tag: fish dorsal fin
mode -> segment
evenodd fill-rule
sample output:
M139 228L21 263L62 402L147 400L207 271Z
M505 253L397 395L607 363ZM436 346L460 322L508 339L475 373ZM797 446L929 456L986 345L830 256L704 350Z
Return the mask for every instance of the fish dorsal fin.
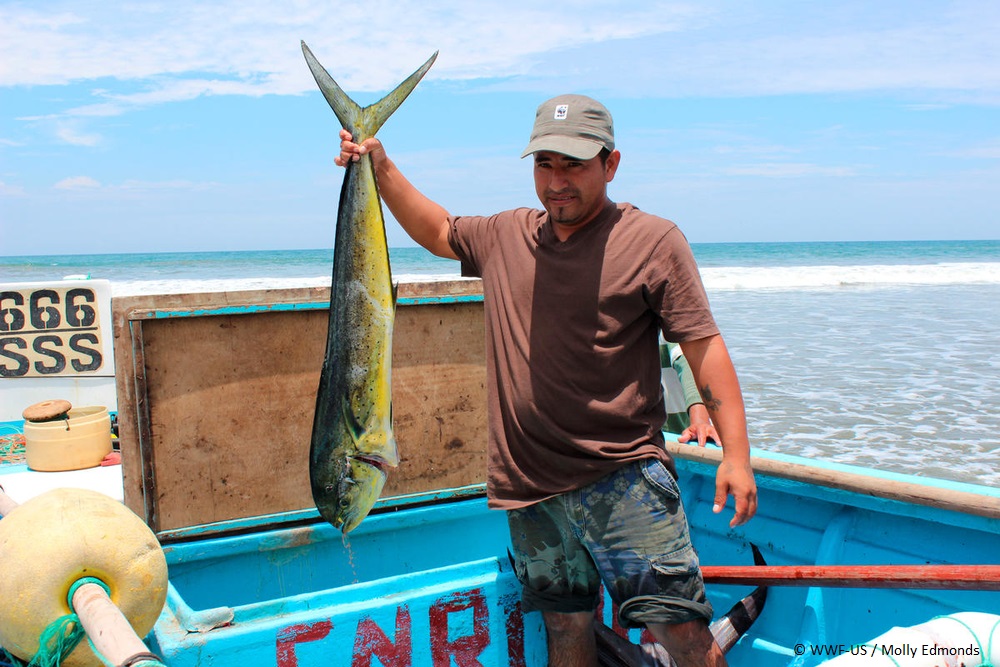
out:
M308 65L321 91L336 115L342 126L352 134L355 142L359 142L375 134L412 91L437 59L438 52L434 53L425 63L383 98L370 106L362 108L348 96L318 61L303 40L302 50Z

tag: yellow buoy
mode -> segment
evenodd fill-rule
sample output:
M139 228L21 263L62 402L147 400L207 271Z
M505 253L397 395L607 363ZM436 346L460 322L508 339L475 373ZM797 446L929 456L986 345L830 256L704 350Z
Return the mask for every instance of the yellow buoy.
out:
M0 584L0 644L15 656L28 661L38 652L40 636L50 624L71 612L67 598L74 583L85 577L97 578L109 587L109 598L121 611L141 639L151 630L164 605L167 589L167 570L165 557L154 534L136 515L118 501L95 491L57 488L18 506L0 521L0 561L5 569ZM71 667L100 666L101 662L83 640L62 664Z

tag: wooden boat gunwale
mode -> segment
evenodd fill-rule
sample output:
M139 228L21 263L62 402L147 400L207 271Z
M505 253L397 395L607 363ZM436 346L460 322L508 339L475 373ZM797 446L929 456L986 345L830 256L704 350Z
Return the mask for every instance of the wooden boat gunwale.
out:
M919 478L913 475L876 470L826 461L808 460L802 457L764 451L754 448L752 452L752 463L755 473L795 482L835 489L886 500L996 519L1000 519L1000 489L934 478ZM668 434L666 448L674 457L716 466L722 461L722 449L715 446L697 447L679 443Z

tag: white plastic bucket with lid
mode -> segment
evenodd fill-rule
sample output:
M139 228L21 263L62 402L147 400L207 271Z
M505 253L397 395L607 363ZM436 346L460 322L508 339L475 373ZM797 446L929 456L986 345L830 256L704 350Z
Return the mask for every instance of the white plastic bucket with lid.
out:
M30 470L47 472L76 470L98 466L106 455L112 452L111 424L109 411L103 406L87 406L69 410L65 418L41 422L25 421L24 426L26 464Z

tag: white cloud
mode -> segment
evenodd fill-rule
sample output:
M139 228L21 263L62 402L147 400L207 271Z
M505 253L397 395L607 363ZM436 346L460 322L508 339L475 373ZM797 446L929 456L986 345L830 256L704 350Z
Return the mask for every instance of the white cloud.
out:
M91 147L98 145L101 141L101 136L97 134L80 132L79 129L75 123L58 122L55 133L58 138L65 142L73 145Z
M116 184L103 184L95 178L81 175L65 178L53 185L53 189L68 191L81 191L99 192L110 197L123 196L129 197L139 194L147 194L155 192L185 191L190 192L200 192L217 189L220 185L212 182L197 182L181 179L161 181L146 181L135 179L129 179Z
M962 149L947 152L942 154L952 157L971 159L984 159L995 160L1000 159L1000 139L994 139L980 144Z
M314 85L302 60L298 41L308 42L321 62L335 66L341 84L352 89L379 90L395 84L407 66L416 67L436 49L447 54L435 69L435 75L457 78L508 76L523 70L534 53L673 30L704 13L684 4L660 1L629 8L585 0L545 6L526 0L495 0L473 3L458 0L430 3L412 0L391 3L323 2L272 3L266 0L207 3L194 2L109 4L61 1L49 2L43 10L26 6L0 7L0 63L0 85L51 85L110 77L128 81L157 77L213 74L239 81L256 90L284 94L313 90Z
M409 0L391 3L298 1L291 4L252 0L205 3L181 0L168 4L140 1L123 5L77 0L54 0L43 7L0 4L0 86L57 86L99 81L90 94L90 103L53 101L51 113L19 117L71 146L93 147L101 144L104 136L90 128L94 119L114 117L149 107L217 95L296 95L317 90L300 51L300 40L305 39L319 59L348 91L388 91L438 49L442 54L429 76L461 81L510 77L528 73L543 52L676 30L693 21L703 20L704 11L684 4L661 0L633 8L610 7L596 0L569 0L561 5L540 7L528 0L491 0L470 4L457 0L431 3Z
M101 185L99 181L87 176L76 176L63 179L55 184L53 188L59 190L65 190L76 191L100 189Z
M102 80L96 103L64 112L70 115L117 115L133 108L209 95L297 94L316 90L298 48L302 38L347 91L387 91L437 49L442 53L429 78L500 83L506 86L550 88L553 77L570 87L599 87L624 96L761 95L892 90L934 91L991 104L1000 102L1000 5L985 0L919 6L905 0L887 0L875 7L865 0L824 4L777 0L735 4L719 0L690 3L661 0L632 5L585 0L540 4L531 0L400 0L392 3L246 0L208 3L180 0L171 3L135 2L122 5L80 0L53 0L40 10L31 5L0 5L0 85L52 85ZM915 104L938 104L943 100L916 99Z
M0 196L9 197L18 197L26 195L23 186L11 185L0 181Z

